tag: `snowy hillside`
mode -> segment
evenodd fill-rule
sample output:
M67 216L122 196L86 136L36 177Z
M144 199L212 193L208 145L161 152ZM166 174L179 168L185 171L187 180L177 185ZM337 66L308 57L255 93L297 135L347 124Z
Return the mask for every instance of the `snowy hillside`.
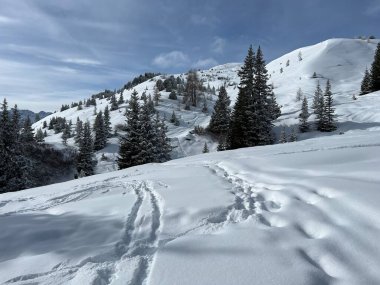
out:
M376 47L377 40L368 41L351 39L332 39L315 45L298 49L271 62L267 66L277 99L282 106L282 116L275 122L276 126L285 126L289 128L298 123L298 116L302 103L295 100L297 91L300 87L309 100L309 106L311 106L313 93L319 80L323 89L327 79L331 80L334 96L337 119L339 123L337 131L331 134L353 130L379 127L380 123L380 99L379 94L370 94L353 100L351 95L358 95L362 78L365 68L371 64ZM161 92L162 98L157 109L161 115L169 119L174 110L180 119L180 127L167 122L169 129L169 135L176 147L173 153L174 158L193 155L201 153L204 143L207 142L211 151L216 151L216 144L210 137L188 134L196 125L207 126L209 121L216 96L207 95L208 100L209 114L201 113L201 107L188 111L184 110L184 106L179 104L180 100L169 100L167 92ZM239 79L236 72L241 68L239 63L221 65L198 73L206 85L217 88L227 82L227 91L233 103L237 96ZM47 123L52 116L64 117L75 124L77 117L84 121L94 122L94 107L89 107L79 112L76 107L62 112L58 112L45 119ZM103 152L110 158L112 162L105 162L99 161L97 172L101 173L117 169L112 161L116 158L118 147L118 139L111 139L108 147L97 154L98 160ZM135 87L136 91L141 95L145 90L147 94L153 94L156 81L162 77L158 76ZM118 110L111 112L111 121L114 126L125 123L124 110L125 104ZM45 142L61 145L61 135L50 131ZM298 136L300 140L325 135L319 132L312 132ZM103 110L109 101L104 100L97 100L97 111ZM127 100L133 90L125 90L123 95ZM33 125L37 129L42 127L43 120ZM298 60L300 51L302 55L302 61ZM317 78L312 78L315 71ZM73 145L72 138L68 145ZM186 78L184 74L181 74L182 78Z
M176 160L163 164L151 164L54 185L0 195L0 284L150 284L180 285L192 284L267 284L318 285L329 284L380 284L380 249L378 239L380 235L380 194L379 190L380 132L363 130L350 134L311 139L298 142L202 155Z

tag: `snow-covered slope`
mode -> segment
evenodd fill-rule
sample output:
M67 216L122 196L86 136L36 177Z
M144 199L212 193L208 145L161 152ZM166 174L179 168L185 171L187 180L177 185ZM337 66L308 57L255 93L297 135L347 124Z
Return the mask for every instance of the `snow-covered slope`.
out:
M378 40L367 41L352 39L332 39L315 45L298 49L271 62L267 66L270 77L270 82L274 84L277 100L282 106L282 116L275 122L276 126L285 126L289 128L298 123L298 115L302 103L295 101L297 91L300 87L308 99L311 107L313 93L319 80L323 89L327 79L331 80L334 96L336 112L338 116L339 125L336 133L359 129L378 128L380 124L380 94L376 93L358 97L357 101L352 99L353 94L359 94L361 80L366 66L371 65ZM169 135L173 140L173 145L177 146L173 154L174 158L193 155L201 153L204 143L207 142L211 151L216 151L216 145L209 136L188 135L195 125L207 126L216 96L207 95L210 113L206 114L201 112L201 108L194 108L189 111L184 110L178 101L168 99L168 92L161 92L162 98L157 109L161 115L169 119L174 110L180 119L180 126L177 127L168 122L169 130ZM241 66L239 63L229 63L198 72L205 85L217 88L227 82L227 90L233 103L237 96L239 79L237 73ZM112 139L109 146L97 154L98 158L105 152L112 162L99 162L97 173L116 170L113 161L117 154L117 139ZM93 122L95 118L92 106L80 111L74 108L62 112L58 112L45 119L55 116L65 117L75 123L77 117ZM153 95L155 82L162 77L158 76L135 87L136 91L141 95L144 91ZM125 105L118 110L111 112L113 126L125 123L124 110ZM51 131L46 141L55 144L61 144L61 134L55 134ZM298 136L300 140L325 135L319 132L312 132ZM103 110L109 101L103 100L97 100L97 111ZM133 90L125 90L123 96L128 99ZM42 127L43 121L34 124L35 129ZM302 61L297 57L300 51L302 55ZM181 76L185 78L185 74L177 74L173 76ZM314 71L318 78L312 78ZM73 140L69 140L69 144L73 144ZM282 67L283 73L279 72Z
M380 284L380 249L378 239L380 235L380 179L379 175L380 155L380 132L363 130L354 133L306 140L299 142L202 155L176 160L160 165L152 164L24 191L0 195L0 284L150 284L180 285L192 284L267 284L319 285L324 284Z

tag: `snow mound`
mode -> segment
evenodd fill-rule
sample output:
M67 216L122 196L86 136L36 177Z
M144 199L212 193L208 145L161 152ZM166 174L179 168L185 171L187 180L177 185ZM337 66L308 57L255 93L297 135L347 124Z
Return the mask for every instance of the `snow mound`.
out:
M161 164L151 164L54 185L0 195L0 284L167 284L269 284L380 284L380 248L377 243L380 232L380 200L378 168L380 161L380 131L358 131L353 134L310 139L300 142L194 156Z

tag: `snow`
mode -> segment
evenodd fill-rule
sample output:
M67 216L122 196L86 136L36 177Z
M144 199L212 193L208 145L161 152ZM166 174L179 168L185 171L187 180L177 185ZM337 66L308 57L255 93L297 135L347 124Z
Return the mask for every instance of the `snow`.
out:
M151 164L14 193L0 195L0 283L13 284L256 284L380 284L380 248L377 243L380 232L380 179L378 168L380 161L380 131L357 130L349 133L308 139L299 142L200 155L171 161L164 164Z
M380 247L377 240L380 235L380 175L380 91L353 99L352 95L358 95L363 72L371 63L377 42L347 39L332 39L315 45L298 49L267 64L283 114L275 123L277 133L282 125L289 128L297 124L301 103L294 100L299 87L309 100L309 107L318 79L322 86L331 79L339 130L331 133L311 132L299 135L298 142L251 148L215 153L216 145L212 138L189 133L196 125L207 126L210 116L196 107L189 111L178 109L178 102L167 99L168 93L164 92L157 110L169 119L174 109L180 120L180 126L176 127L169 123L169 135L176 146L173 157L185 157L162 164L149 164L116 172L117 138L112 138L105 149L97 153L99 175L0 196L0 283L11 284L186 284L300 284L305 285L380 284ZM227 81L227 90L233 102L237 95L239 62L218 66L198 73L207 85L217 88ZM77 117L94 122L93 107L78 111L74 108L51 116L63 116L75 123ZM112 125L124 123L124 104L121 109L111 112ZM135 87L139 94L146 90L152 94L157 77ZM51 132L46 140L60 148L60 135ZM104 110L107 101L97 99L97 110ZM200 155L205 141L213 153ZM217 97L213 96L209 104L210 111ZM99 161L103 153L108 157L108 161ZM132 90L124 92L123 96L128 99ZM41 121L34 124L35 129L43 126ZM303 59L299 62L298 55L301 50ZM318 78L311 78L316 71Z

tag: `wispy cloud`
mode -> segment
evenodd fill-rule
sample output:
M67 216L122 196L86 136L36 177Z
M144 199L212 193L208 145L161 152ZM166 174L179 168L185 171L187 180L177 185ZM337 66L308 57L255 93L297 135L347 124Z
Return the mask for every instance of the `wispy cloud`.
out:
M0 25L3 24L14 24L19 22L15 19L1 15L0 16Z
M211 50L215 53L222 54L226 45L226 40L224 38L218 37L214 37L214 39L211 45Z
M188 64L190 60L189 59L188 55L180 51L172 51L168 53L163 53L155 57L153 61L153 64L157 66L162 68L177 67L182 67Z
M218 63L215 59L211 58L207 58L205 59L201 59L196 62L193 66L195 68L209 68L217 65Z
M95 65L99 65L103 64L99 61L91 59L85 58L65 58L67 59L63 59L62 62L75 64L82 65L89 65L91 66Z

